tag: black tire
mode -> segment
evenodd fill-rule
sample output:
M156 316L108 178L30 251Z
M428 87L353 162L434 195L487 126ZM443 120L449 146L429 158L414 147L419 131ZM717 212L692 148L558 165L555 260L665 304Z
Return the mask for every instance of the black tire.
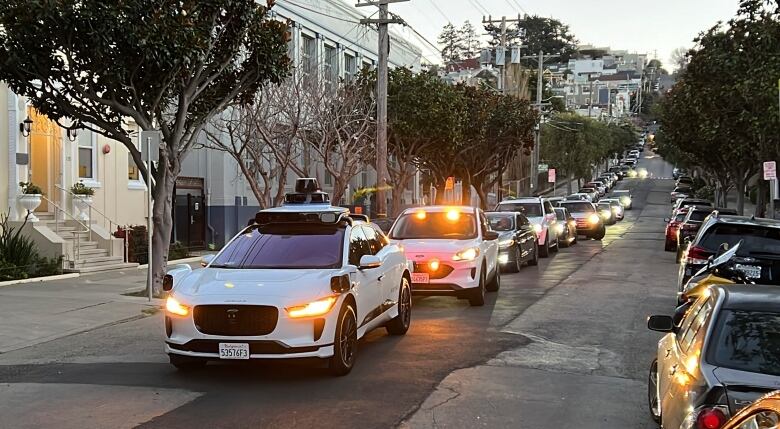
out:
M538 248L539 252L539 256L543 258L549 257L550 250L549 243L549 230L545 238L545 242L543 245L539 245Z
M500 289L501 283L501 279L500 268L497 266L494 271L495 271L494 275L490 282L486 285L486 291L491 292L496 292Z
M207 362L206 359L175 354L169 354L169 362L177 369L181 371L191 371L205 366Z
M485 290L486 276L484 266L480 274L480 278L479 285L475 288L473 288L469 297L469 302L471 306L484 306L485 300Z
M568 230L565 238L564 236L563 242L559 237L558 244L559 242L559 247L567 248L569 247L571 243L568 240Z
M342 305L339 315L334 338L334 355L330 358L329 367L332 374L338 376L342 376L348 374L353 368L357 351L357 327L356 314L352 304L347 302Z
M606 229L605 227L602 227L602 229L594 235L593 239L596 240L601 240L603 239L605 235Z
M560 240L556 235L556 238L555 245L551 247L551 251L554 253L558 252L560 249Z
M387 331L390 335L404 335L408 330L410 325L412 304L411 291L409 280L404 275L401 282L399 294L398 310L399 314L388 322L385 327Z
M668 240L665 240L665 244L664 249L665 251L670 252L676 251L676 243L672 242Z
M573 245L578 243L578 239L577 234L575 234L573 239L571 243Z
M533 258L528 261L528 265L531 266L536 266L538 265L539 255L539 250L538 245L534 244L533 254Z
M657 387L658 379L657 374L658 368L657 359L652 361L648 376L648 390L647 394L648 400L648 408L652 419L657 423L661 423L661 413Z
M523 262L521 257L521 253L519 245L515 245L513 253L515 258L509 260L507 265L506 270L511 273L516 273L520 271Z

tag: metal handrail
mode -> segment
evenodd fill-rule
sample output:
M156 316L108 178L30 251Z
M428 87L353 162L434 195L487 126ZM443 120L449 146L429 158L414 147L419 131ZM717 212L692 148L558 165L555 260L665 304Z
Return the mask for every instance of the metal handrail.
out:
M74 216L52 201L43 195L40 197L55 208L54 218L55 220L55 233L59 236L59 222L58 211L62 211L62 212L84 228L84 230L71 231L75 238L75 257L73 262L74 268L77 261L80 261L80 233L89 233L92 229L89 227Z
M88 204L89 210L89 222L91 225L92 219L92 212L93 210L101 216L108 222L108 230L109 234L113 234L114 229L113 228L114 225L118 226L122 226L122 225L114 221L98 209L93 207L92 204ZM66 192L75 198L76 194L65 188L57 184L53 185L59 189ZM90 237L91 235L91 228L90 230Z

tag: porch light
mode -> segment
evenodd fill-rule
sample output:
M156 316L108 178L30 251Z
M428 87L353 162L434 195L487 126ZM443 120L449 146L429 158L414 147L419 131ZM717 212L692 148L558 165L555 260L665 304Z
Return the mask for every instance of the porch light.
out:
M67 128L66 133L67 131L67 137L69 141L74 142L75 142L78 136L78 125L77 125L72 128Z
M28 137L30 135L33 122L30 118L29 116L21 123L20 124L20 130L22 134L24 137Z

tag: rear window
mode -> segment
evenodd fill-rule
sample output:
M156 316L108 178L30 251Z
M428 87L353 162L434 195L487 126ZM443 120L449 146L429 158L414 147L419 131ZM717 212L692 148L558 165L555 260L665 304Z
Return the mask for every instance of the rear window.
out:
M496 231L510 231L514 229L514 222L515 214L511 213L490 213L486 214L491 230Z
M774 375L780 375L780 314L767 312L726 310L721 315L714 331L716 335L710 346L709 363L718 366L744 371Z
M595 212L592 204L585 202L567 202L562 204L566 208L573 213L591 213Z
M556 208L555 210L556 218L559 220L565 220L566 218L565 214L565 210L561 208Z
M402 215L394 225L390 233L390 238L397 239L437 239L441 238L456 239L471 239L477 237L477 223L473 214L460 212L456 218L451 218L447 212L413 212ZM419 213L426 213L423 217Z
M691 213L690 216L689 220L701 222L702 221L712 212L710 211L698 211L698 210Z
M754 256L764 254L780 254L780 229L776 228L766 228L754 225L721 224L719 223L706 230L702 236L698 245L709 251L716 251L722 243L728 243L731 247L743 239L743 243L737 252L738 256Z
M532 202L523 203L515 202L510 203L501 203L498 207L498 211L505 212L518 212L522 213L527 217L538 217L542 216L542 208L540 203Z
M231 242L219 253L210 266L212 268L251 269L314 269L337 268L342 266L343 239L345 231L343 227L300 225L274 225L260 226L256 225L248 228Z
M685 218L686 214L684 213L680 213L676 215L674 221L677 222L683 222Z

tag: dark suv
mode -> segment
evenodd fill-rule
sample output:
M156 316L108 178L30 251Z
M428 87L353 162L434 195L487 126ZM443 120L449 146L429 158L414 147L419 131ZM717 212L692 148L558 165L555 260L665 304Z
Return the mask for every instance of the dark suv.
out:
M708 206L693 206L687 212L684 218L677 228L678 232L677 237L677 258L679 259L682 253L683 245L687 239L692 241L700 229L704 220L716 210L718 215L737 215L736 210L727 208L718 208L714 209Z
M780 282L780 221L742 216L722 215L714 211L711 216L707 217L703 222L696 236L685 245L686 249L683 253L678 274L678 291L681 291L687 280L707 263L709 257L715 254L722 243L726 243L730 246L742 241L735 258L746 275L757 283L774 284Z

